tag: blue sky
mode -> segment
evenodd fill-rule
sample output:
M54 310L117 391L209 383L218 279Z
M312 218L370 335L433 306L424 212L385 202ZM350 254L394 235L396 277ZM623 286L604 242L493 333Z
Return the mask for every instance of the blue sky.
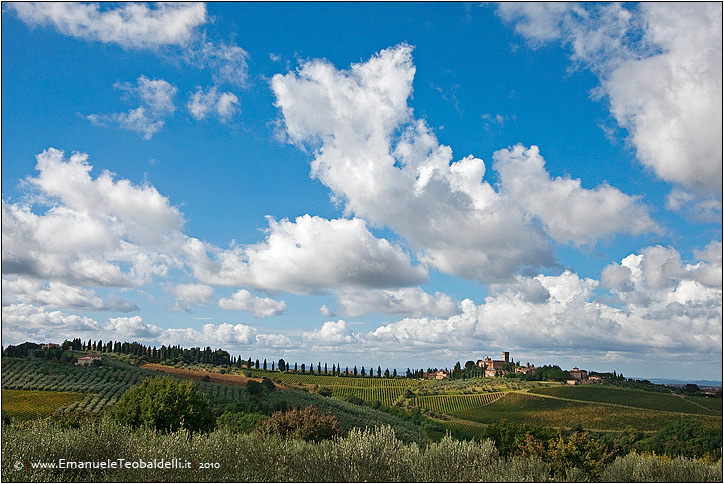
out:
M721 379L722 363L722 52L720 4L262 3L187 4L3 4L2 49L3 345L78 337L220 347L245 357L396 367L445 367L509 350L515 360L653 377Z

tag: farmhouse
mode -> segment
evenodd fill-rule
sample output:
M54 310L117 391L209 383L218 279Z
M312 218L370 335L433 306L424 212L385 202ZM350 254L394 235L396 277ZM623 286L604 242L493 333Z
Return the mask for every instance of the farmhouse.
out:
M87 366L92 365L94 361L100 361L101 357L98 355L87 355L89 356L79 357L76 362L75 365L80 366Z
M509 352L503 352L503 360L493 360L487 356L482 360L478 360L477 363L478 367L485 369L485 377L494 377L498 375L503 373L505 367L509 362Z
M571 380L575 380L579 382L586 382L588 379L588 372L585 370L579 370L579 368L575 367L574 366L573 370L569 371L569 376Z
M439 371L427 372L423 372L423 378L426 379L434 379L441 380L448 377L449 373L443 370L437 370Z

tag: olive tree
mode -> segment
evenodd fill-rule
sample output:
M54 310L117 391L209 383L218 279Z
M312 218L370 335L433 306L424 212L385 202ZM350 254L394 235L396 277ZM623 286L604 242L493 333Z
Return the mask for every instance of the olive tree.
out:
M185 429L191 432L212 430L215 424L215 418L211 410L208 397L194 388L193 382L189 381L182 382L166 376L151 379L147 378L141 384L131 387L124 393L112 412L113 419L120 423L136 428L142 427L164 431L175 431L181 429Z

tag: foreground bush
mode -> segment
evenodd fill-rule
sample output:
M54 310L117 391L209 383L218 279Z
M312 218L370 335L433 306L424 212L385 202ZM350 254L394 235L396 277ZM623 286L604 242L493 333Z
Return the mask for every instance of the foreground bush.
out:
M352 431L346 436L316 443L270 435L235 433L223 429L203 434L182 430L167 433L143 428L134 431L106 419L76 428L56 425L47 421L32 422L19 427L2 426L2 481L9 482L161 482L457 482L472 481L496 482L551 481L550 465L537 457L502 457L490 441L480 442L456 441L448 437L437 443L425 446L399 441L390 427ZM654 459L633 455L618 459L604 470L599 478L604 481L635 481L639 480L721 482L721 464L711 466L687 459ZM135 462L170 461L189 462L190 467L165 469L149 468L104 470L96 469L25 469L26 463L69 461L114 461L120 458ZM565 475L555 479L588 480L584 474L569 469ZM205 463L211 463L210 468L200 468Z
M275 412L267 419L260 423L258 429L260 433L268 435L277 435L284 438L296 438L309 441L320 441L334 438L342 435L342 431L336 418L330 414L321 414L313 405L302 409L293 409L285 412L279 411Z
M640 455L633 453L618 458L606 467L600 477L602 481L611 482L722 482L722 464L721 459L717 464L709 465L695 460L682 457L671 458L662 456L648 455Z
M112 413L112 417L116 422L135 428L141 427L163 431L175 431L183 429L193 432L212 430L215 424L215 418L211 411L208 397L195 389L193 382L189 381L182 382L165 376L151 379L147 378L139 385L134 386L125 391Z

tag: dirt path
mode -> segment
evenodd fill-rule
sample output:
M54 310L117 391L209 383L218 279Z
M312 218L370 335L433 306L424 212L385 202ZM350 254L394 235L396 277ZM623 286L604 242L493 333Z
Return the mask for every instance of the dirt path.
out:
M686 398L686 396L684 395L679 394L671 390L671 394L675 396L679 397L694 405L699 407L705 410L710 414L714 415L718 415L718 413L712 409L704 406L692 400Z
M247 382L252 379L244 376L224 374L199 370L191 370L152 363L149 363L142 366L143 369L156 370L194 380L201 381L208 375L210 382L227 385L245 387Z

